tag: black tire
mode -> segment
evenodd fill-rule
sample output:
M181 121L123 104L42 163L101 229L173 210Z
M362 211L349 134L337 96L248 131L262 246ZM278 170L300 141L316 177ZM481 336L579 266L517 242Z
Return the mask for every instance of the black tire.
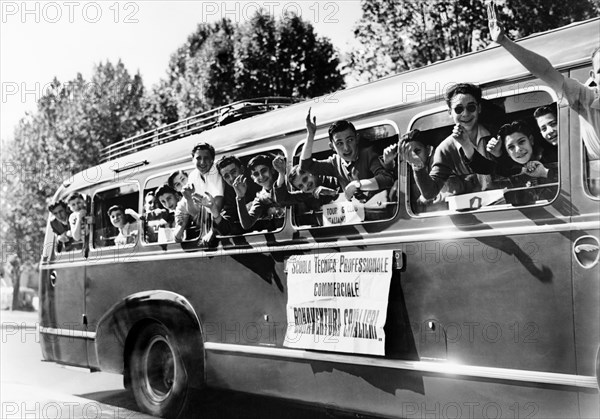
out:
M135 341L129 360L131 384L132 391L139 408L143 411L154 416L176 419L186 404L190 389L187 369L176 338L163 324L154 323L149 325L142 330Z

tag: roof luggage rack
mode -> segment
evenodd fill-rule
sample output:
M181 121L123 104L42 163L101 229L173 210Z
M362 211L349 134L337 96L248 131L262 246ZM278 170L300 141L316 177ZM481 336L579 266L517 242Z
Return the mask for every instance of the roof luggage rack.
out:
M285 97L262 97L253 99L238 101L224 106L200 113L193 116L117 142L101 149L100 159L101 163L155 146L169 142L219 126L226 125L233 122L297 103L300 99Z

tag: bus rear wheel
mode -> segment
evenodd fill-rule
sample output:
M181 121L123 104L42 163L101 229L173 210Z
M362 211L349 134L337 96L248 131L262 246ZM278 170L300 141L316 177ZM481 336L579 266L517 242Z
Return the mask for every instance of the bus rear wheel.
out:
M136 339L129 361L131 382L131 388L136 401L140 409L152 415L167 418L176 418L182 410L186 402L189 389L189 383L186 366L179 350L176 338L163 324L154 323L144 328Z

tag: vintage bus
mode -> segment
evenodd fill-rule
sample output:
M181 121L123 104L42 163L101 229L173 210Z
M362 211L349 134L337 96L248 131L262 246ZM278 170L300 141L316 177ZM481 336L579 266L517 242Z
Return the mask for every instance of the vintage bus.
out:
M598 161L590 161L580 138L578 115L544 83L533 77L499 46L300 103L243 102L109 146L101 163L70 178L56 191L55 200L79 191L88 201L89 215L83 242L57 253L49 226L41 265L40 332L44 360L122 375L142 410L158 416L176 417L192 401L191 392L208 387L258 394L347 411L391 417L599 417L599 255L600 213ZM347 119L355 124L361 142L381 151L411 129L418 129L432 148L450 133L453 125L443 98L444 89L458 81L481 85L487 109L496 121L524 119L534 128L533 110L546 104L557 108L559 133L557 182L539 186L485 190L466 197L453 196L441 207L425 211L414 202L412 171L405 162L397 162L397 194L381 194L375 201L338 201L311 212L294 206L244 234L220 237L216 247L198 247L198 232L188 228L181 243L164 234L149 235L147 222L139 221L139 236L132 242L118 245L106 211L116 203L144 214L144 196L164 183L175 169L192 170L191 150L199 141L214 145L217 157L236 155L244 162L261 153L284 155L289 165L298 163L306 135L305 118L310 107L318 122L313 156L322 159L332 154L326 129L336 120ZM523 45L545 56L565 75L586 82L591 68L590 55L600 40L600 19L594 19L523 39Z

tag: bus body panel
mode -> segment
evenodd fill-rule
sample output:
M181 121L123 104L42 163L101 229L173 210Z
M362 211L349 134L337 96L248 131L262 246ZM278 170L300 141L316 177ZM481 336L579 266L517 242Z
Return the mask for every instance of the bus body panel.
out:
M51 334L40 333L44 360L54 361L70 365L88 367L85 333L88 331L82 317L85 312L85 292L84 288L85 268L85 263L81 255L81 250L74 250L62 255L62 259L70 260L73 266L60 269L45 269L41 271L40 284L40 326L55 331Z
M456 417L465 418L488 417L506 418L525 417L572 417L574 412L579 412L579 389L551 385L504 381L473 377L457 377L450 374L425 373L407 370L383 368L366 368L344 363L299 361L291 362L286 359L274 359L270 357L252 357L230 353L209 351L207 360L210 367L208 383L214 387L295 400L315 402L332 409L342 409L391 417ZM582 417L593 417L596 411L593 407L582 412Z
M573 222L588 222L595 223L595 228L573 230L571 255L572 261L574 323L576 343L576 355L579 374L600 376L599 365L600 359L596 358L599 350L600 334L599 320L600 316L600 305L598 299L600 295L600 265L596 263L589 267L585 263L590 263L594 256L593 252L577 252L579 244L594 243L593 237L597 246L600 235L600 222L598 214L600 210L600 200L590 196L582 181L584 179L583 148L580 142L576 142L573 146L571 151L573 155L572 161L580 164L572 164L572 204L574 209ZM591 66L587 65L570 71L570 76L581 80L589 76ZM579 132L579 117L574 111L570 111L569 120L572 138ZM598 249L594 255L598 259ZM596 399L596 405L600 402ZM585 264L580 263L578 259Z

